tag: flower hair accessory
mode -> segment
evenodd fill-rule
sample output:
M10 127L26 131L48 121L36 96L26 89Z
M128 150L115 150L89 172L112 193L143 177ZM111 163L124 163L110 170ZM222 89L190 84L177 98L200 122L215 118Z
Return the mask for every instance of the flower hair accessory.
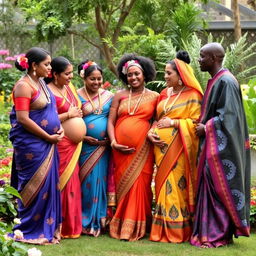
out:
M143 69L137 60L131 60L127 61L123 66L122 68L122 72L125 76L126 75L129 68L129 67L133 66L135 66L139 67L142 71Z
M93 65L97 65L98 64L92 61L89 61L85 63L82 68L80 72L80 75L83 79L84 77L84 71L89 67Z
M29 67L28 63L28 59L24 56L19 56L18 58L17 56L17 61L20 66L24 69L28 69Z

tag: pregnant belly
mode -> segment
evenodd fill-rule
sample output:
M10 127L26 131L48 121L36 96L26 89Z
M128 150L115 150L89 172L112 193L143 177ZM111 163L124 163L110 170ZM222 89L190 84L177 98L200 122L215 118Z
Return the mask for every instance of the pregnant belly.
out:
M126 122L126 120L123 121L117 126L115 132L117 142L120 144L135 148L139 145L142 140L142 138L146 138L148 130L149 130L149 124L147 121L139 120L134 120L134 122L128 121L130 122Z
M78 143L83 140L83 138L86 134L86 126L82 118L76 117L75 117L67 120L62 123L63 128L66 136L75 143Z

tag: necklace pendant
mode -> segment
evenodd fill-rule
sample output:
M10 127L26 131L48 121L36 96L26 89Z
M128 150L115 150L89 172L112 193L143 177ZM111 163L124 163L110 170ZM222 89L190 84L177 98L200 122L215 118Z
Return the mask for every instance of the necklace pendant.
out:
M99 115L103 112L102 111L101 109L95 109L93 113Z

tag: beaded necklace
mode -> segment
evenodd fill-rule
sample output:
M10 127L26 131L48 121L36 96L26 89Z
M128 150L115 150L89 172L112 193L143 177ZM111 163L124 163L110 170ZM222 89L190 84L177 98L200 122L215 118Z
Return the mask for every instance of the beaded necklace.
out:
M89 95L87 90L85 85L83 88L86 95L91 105L92 105L93 113L98 115L102 113L101 97L99 90L100 91L98 88L98 94L99 106L97 109L93 101Z
M172 109L173 106L179 97L181 93L185 88L185 85L179 92L178 94L172 102L170 106L167 108L166 108L168 101L169 103L170 98L173 94L173 90L172 89L170 93L168 93L170 91L168 89L168 92L167 91L168 95L168 96L164 103L164 112L165 114Z
M138 108L145 93L145 89L146 91L145 86L141 94L134 107L133 111L131 111L131 102L132 94L132 90L131 88L129 92L128 107L128 111L129 115L134 115Z
M44 82L39 78L38 82L37 84L30 76L29 74L26 74L29 79L34 86L40 91L40 87L39 87L38 83L42 86L41 87L45 95L47 103L49 104L51 103L51 99L50 94Z
M71 99L71 102L68 98L68 97L65 96L57 86L56 84L55 87L62 96L70 105L70 106L74 107L76 106L75 103L74 97L72 93L70 93L67 87L66 86L65 84L64 86L65 90L67 93L67 95L69 95Z

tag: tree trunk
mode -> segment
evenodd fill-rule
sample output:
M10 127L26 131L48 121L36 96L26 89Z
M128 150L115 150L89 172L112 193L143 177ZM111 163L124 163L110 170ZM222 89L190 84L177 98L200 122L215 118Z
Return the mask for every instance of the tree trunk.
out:
M238 0L232 0L232 6L233 14L234 26L235 40L238 41L241 37L241 28L240 17L240 13L239 9Z

